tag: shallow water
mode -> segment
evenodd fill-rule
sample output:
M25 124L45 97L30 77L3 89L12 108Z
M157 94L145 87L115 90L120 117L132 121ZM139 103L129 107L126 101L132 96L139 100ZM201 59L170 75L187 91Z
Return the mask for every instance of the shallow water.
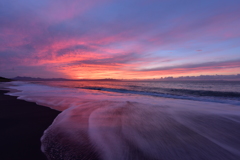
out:
M19 96L19 98L45 105L55 109L63 111L54 121L52 125L45 131L41 139L42 145L42 150L49 159L105 159L103 160L144 159L175 160L181 159L188 160L235 160L240 159L240 105L229 103L222 103L194 100L196 101L173 98L169 98L141 95L137 94L109 92L71 87L48 86L40 84L36 84L17 82L11 82L15 85L8 88L20 90L22 92L13 92L8 94Z

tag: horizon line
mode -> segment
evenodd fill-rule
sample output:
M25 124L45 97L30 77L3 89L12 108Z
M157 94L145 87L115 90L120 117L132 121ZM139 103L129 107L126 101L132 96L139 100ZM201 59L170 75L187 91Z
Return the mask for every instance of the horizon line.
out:
M82 80L149 80L153 81L160 80L222 80L231 80L229 79L237 80L239 79L240 81L240 74L223 75L219 75L215 74L217 75L208 75L190 76L181 76L175 77L171 76L165 77L142 79L144 78L137 78L127 79L123 78L119 79L113 78L81 78L77 79L71 78L49 78L33 77L23 76L19 76L12 78L8 78L11 79L34 79L51 80L58 80L56 79L63 80L71 80L75 81Z

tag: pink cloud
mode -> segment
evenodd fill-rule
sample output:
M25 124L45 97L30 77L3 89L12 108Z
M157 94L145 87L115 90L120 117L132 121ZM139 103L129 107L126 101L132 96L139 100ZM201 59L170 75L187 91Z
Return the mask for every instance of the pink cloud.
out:
M239 68L236 62L228 62L230 56L225 62L217 63L206 63L199 57L199 64L188 65L197 57L209 55L213 57L209 61L219 58L218 51L230 50L234 43L238 44L236 40L240 35L238 29L240 28L239 17L240 13L237 9L229 10L220 7L208 14L195 12L189 15L189 12L176 9L177 12L172 14L166 11L159 12L159 9L154 5L150 4L150 9L144 4L138 4L136 8L127 8L125 4L132 5L128 2L120 2L117 8L112 1L105 0L83 1L74 0L68 1L61 0L57 3L53 1L29 2L25 4L20 2L14 3L10 5L12 10L7 10L5 15L1 17L0 42L1 68L5 66L9 69L17 66L36 67L42 66L44 70L48 69L74 77L82 75L94 77L101 76L106 78L110 74L119 77L122 73L128 77L140 76L143 75L147 77L155 77L168 74L186 74L195 72L222 71ZM149 68L155 65L163 67L140 71L140 68ZM168 67L172 61L179 65L183 60L185 64ZM220 44L225 42L230 43L222 49ZM174 50L174 52L169 52L169 50ZM6 3L12 3L7 0ZM105 5L110 7L105 8Z

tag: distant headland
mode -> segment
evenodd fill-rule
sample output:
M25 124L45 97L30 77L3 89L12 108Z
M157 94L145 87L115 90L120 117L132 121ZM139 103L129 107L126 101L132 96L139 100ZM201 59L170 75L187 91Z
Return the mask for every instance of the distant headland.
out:
M0 78L0 82L9 82L13 80L7 78L1 77Z

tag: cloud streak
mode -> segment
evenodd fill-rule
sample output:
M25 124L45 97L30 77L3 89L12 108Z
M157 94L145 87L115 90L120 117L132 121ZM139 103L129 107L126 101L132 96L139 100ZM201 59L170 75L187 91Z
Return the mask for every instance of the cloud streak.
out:
M208 62L196 64L188 64L173 66L166 67L162 67L147 69L143 69L139 71L163 71L176 69L183 70L200 70L204 69L209 70L213 70L229 68L239 68L240 66L240 59L236 60L229 61L215 62Z

